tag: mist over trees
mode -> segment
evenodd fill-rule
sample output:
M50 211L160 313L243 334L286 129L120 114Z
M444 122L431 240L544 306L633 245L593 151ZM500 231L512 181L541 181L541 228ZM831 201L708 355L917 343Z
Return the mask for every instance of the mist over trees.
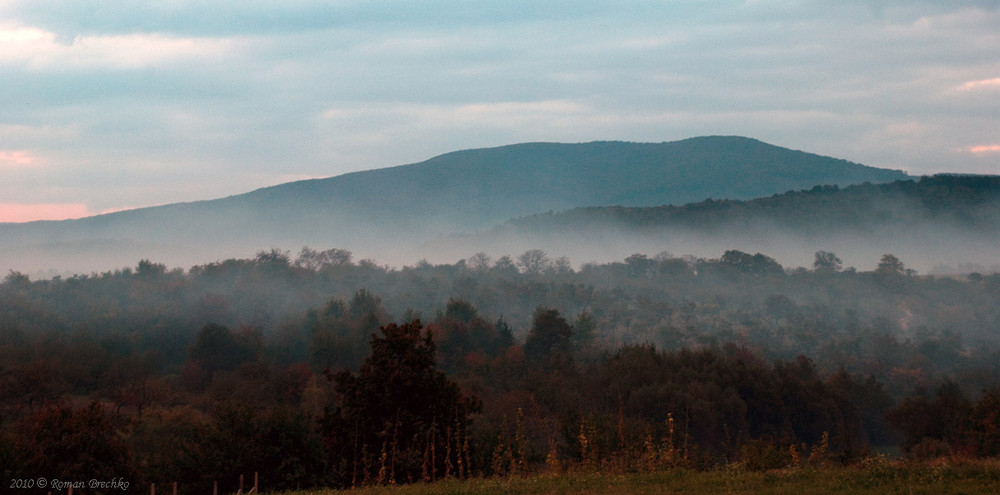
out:
M888 252L906 259L909 266L944 273L955 273L962 264L970 271L998 270L1000 258L995 248L1000 240L1000 176L939 175L879 184L868 183L845 186L823 185L746 200L712 198L693 203L646 207L594 206L539 213L509 221L489 231L461 238L461 245L488 246L509 246L529 238L536 248L562 252L576 258L596 256L600 253L617 253L619 259L638 250L666 249L703 256L734 249L749 252L763 252L785 264L807 264L813 251L836 253L837 259L857 266L874 267L877 255ZM837 260L824 261L834 268ZM459 242L450 238L441 244Z
M238 475L259 472L269 489L337 486L530 472L570 465L703 468L736 460L755 470L801 462L848 463L894 445L913 458L950 453L997 455L997 396L1000 385L1000 275L980 273L951 277L921 275L893 252L877 255L870 272L845 265L834 251L814 252L809 267L788 267L766 254L727 249L714 258L636 253L614 262L573 265L569 259L537 249L495 257L479 252L457 262L392 268L339 249L306 248L294 255L277 247L260 251L253 258L223 260L180 270L144 258L134 268L39 280L11 271L0 284L0 470L11 479L35 468L66 478L80 471L79 445L90 441L105 471L141 484L178 482L186 489L233 489Z

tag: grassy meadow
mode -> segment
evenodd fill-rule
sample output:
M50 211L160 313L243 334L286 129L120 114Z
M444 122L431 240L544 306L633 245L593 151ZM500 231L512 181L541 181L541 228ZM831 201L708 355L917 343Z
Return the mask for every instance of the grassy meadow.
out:
M452 479L434 483L356 488L348 490L331 490L287 492L283 495L442 495L465 494L507 494L511 495L586 494L616 495L637 494L781 494L798 495L821 494L1000 494L1000 461L940 461L929 463L894 463L881 458L875 458L853 467L800 468L766 471L749 471L737 465L710 471L697 471L679 468L650 473L605 474L594 472L578 472L520 477L460 480Z

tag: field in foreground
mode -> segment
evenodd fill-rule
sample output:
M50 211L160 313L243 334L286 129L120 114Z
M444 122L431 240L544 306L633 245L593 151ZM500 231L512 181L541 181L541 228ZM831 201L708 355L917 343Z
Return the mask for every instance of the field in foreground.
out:
M754 472L733 468L705 472L677 469L651 473L613 474L586 473L499 479L446 480L438 483L383 487L371 487L342 490L288 492L284 495L334 495L338 494L365 495L536 494L790 494L796 495L849 493L854 494L993 494L1000 493L1000 461L942 462L931 464L896 464L877 459L861 467L812 469L794 469L764 472Z

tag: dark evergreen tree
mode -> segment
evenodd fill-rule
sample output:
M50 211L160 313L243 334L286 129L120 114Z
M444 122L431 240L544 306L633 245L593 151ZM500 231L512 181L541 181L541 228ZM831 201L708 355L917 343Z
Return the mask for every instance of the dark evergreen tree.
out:
M530 363L545 367L560 361L572 361L572 345L573 329L557 310L539 307L534 312L533 323L529 334L526 339L524 346L525 357Z
M435 345L430 333L422 334L419 319L403 325L390 324L381 328L381 336L373 336L370 343L371 351L356 375L346 370L330 376L336 385L340 405L327 411L320 423L331 464L334 481L343 487L358 484L404 482L439 478L447 474L459 475L459 460L466 452L470 415L480 410L479 400L467 396L435 366Z

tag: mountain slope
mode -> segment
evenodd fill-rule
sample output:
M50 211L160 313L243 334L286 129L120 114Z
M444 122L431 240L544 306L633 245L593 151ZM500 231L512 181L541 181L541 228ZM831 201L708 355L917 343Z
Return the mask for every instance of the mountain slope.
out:
M901 171L879 169L770 145L751 138L715 136L665 143L596 142L579 144L531 143L449 153L417 164L343 175L336 178L297 182L256 191L240 199L274 204L294 198L292 206L300 205L301 198L311 198L321 206L366 205L365 216L403 218L431 214L463 228L479 228L535 212L586 206L649 206L687 203L708 198L748 199L820 184L845 185L864 182L885 182L907 178Z
M1000 242L1000 176L937 175L932 177L881 184L864 184L845 187L823 186L750 200L711 200L680 206L637 207L590 207L534 215L513 220L485 234L474 243L490 246L503 239L531 239L539 246L570 246L600 237L608 250L621 238L628 242L617 255L619 259L630 252L669 250L680 253L717 254L732 248L761 252L782 257L787 261L808 265L816 250L835 250L860 266L872 265L884 252L905 255L925 269L940 263L1000 264L1000 253L995 249Z
M948 223L960 227L1000 235L1000 212L1000 176L967 176L942 174L918 179L879 184L868 183L841 188L837 186L816 186L808 190L793 191L750 200L710 200L678 206L636 207L584 207L561 212L541 214L512 220L506 224L517 230L531 229L548 231L557 228L575 228L587 224L612 222L638 229L674 227L713 229L736 224L754 225L766 222L774 226L782 226L812 235L820 235L826 232L889 230L919 227L928 221Z
M139 209L71 221L0 225L0 268L36 270L48 267L72 270L93 270L133 263L143 257L181 265L250 253L269 246L338 246L376 257L406 253L406 247L440 234L488 228L509 219L539 212L587 206L648 206L686 203L709 198L747 199L820 184L845 185L864 182L884 182L906 178L902 172L875 168L774 146L749 138L715 136L665 143L598 142L578 144L531 143L449 153L420 163L285 184L222 199Z

